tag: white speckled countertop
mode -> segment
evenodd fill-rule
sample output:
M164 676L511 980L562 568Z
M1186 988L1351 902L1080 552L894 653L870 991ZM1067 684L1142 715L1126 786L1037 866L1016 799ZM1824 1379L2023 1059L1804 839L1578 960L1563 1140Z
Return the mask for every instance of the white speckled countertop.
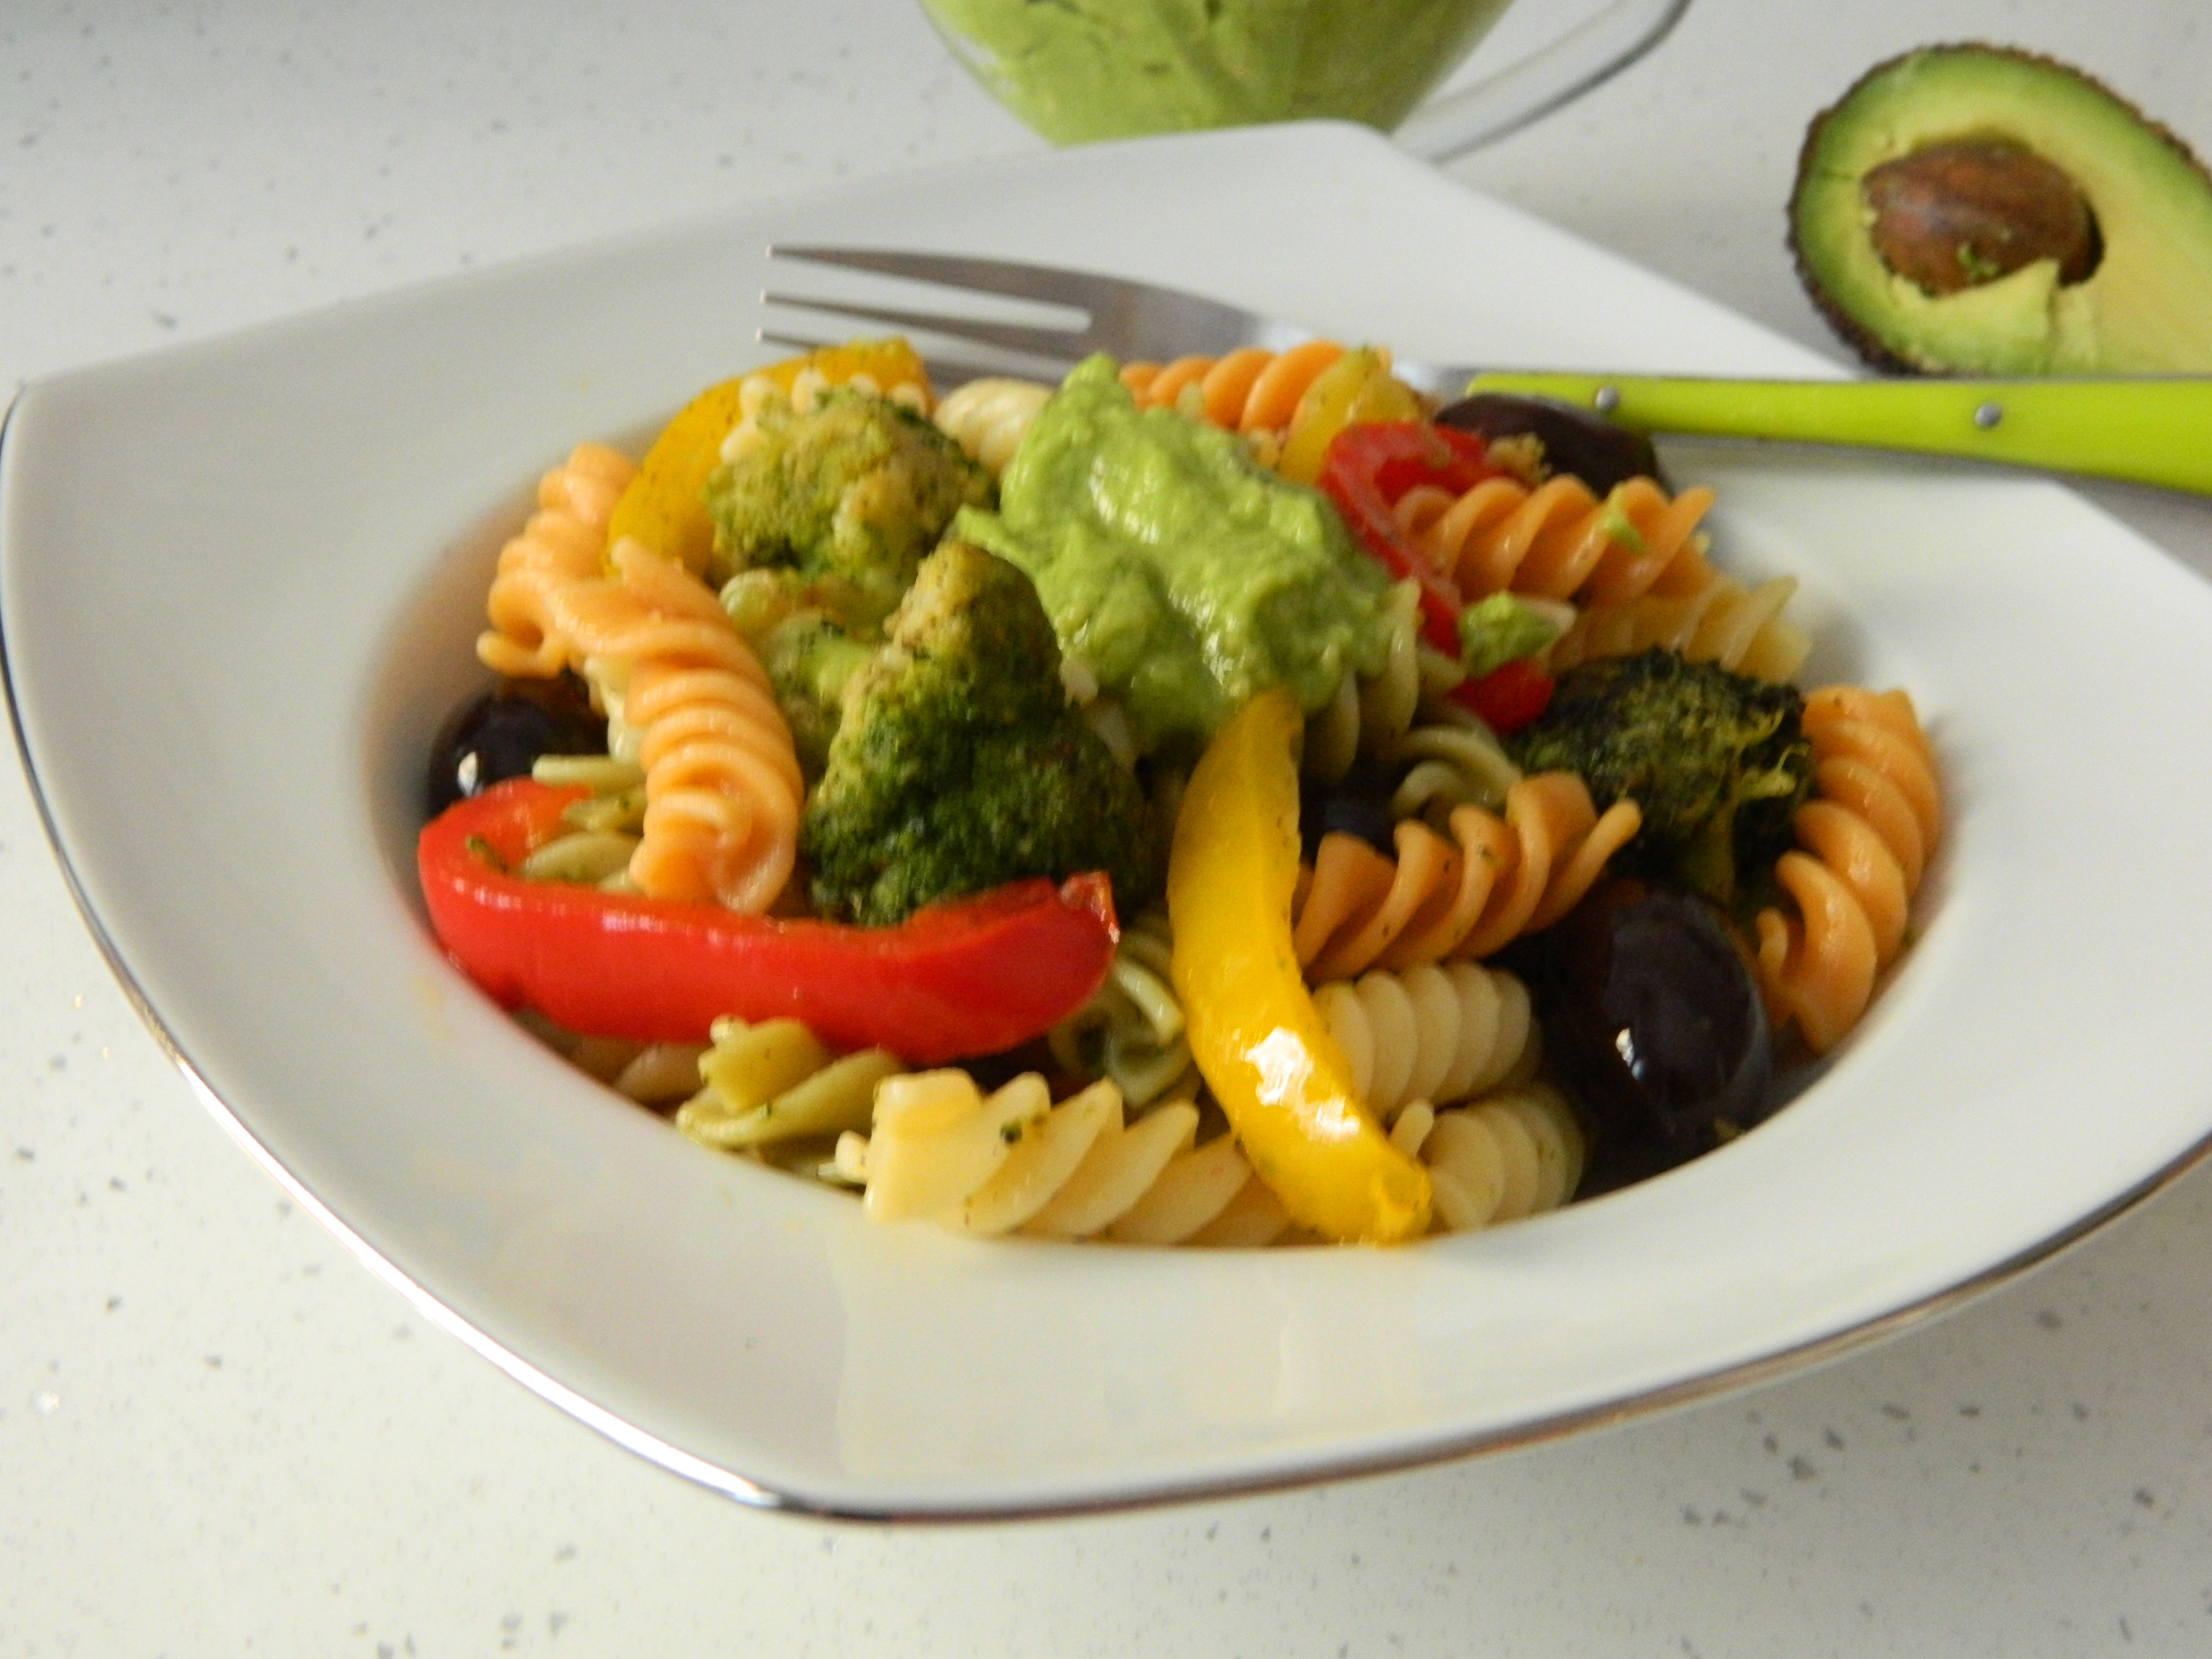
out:
M1965 1656L2199 1655L2212 1647L2212 1176L2199 1170L2044 1270L1873 1351L1759 1391L1537 1449L1385 1480L1095 1520L944 1530L858 1529L752 1513L647 1465L547 1406L427 1323L284 1198L197 1103L119 994L70 905L17 769L0 766L0 1656L872 1654ZM846 178L1033 144L964 79L906 0L11 0L0 22L0 386L417 279ZM2087 7L2056 0L1701 0L1653 58L1579 104L1452 171L1825 349L1836 349L1790 275L1781 209L1804 124L1867 64L1911 45L1971 37L2015 42L2081 64L2212 153L2212 22L2185 0ZM2201 572L2212 573L2212 507L2113 489L2096 497ZM1501 54L1577 0L1527 0L1493 46Z

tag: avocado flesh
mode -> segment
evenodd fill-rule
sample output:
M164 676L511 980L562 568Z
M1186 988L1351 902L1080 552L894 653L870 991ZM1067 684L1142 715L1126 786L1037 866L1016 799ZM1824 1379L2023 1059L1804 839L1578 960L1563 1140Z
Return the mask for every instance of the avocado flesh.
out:
M2009 374L2212 372L2212 179L2181 143L2094 81L2050 60L1994 46L1925 48L1876 67L1816 122L1806 142L1791 205L1791 241L1802 279L1834 326L1877 368ZM2070 177L2091 206L2102 242L2100 261L2083 282L2062 283L2055 260L2042 258L1994 280L1938 297L1889 268L1875 248L1862 181L1873 168L1942 141L2006 138L2040 155Z

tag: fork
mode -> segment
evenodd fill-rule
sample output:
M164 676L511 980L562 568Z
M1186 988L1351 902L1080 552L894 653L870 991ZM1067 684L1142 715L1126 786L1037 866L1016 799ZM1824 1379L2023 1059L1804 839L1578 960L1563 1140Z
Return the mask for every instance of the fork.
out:
M2212 495L2212 378L2194 375L1819 380L1482 370L1396 360L1394 370L1418 390L1446 400L1480 392L1540 397L1590 409L1622 426L1645 432L1804 442L1938 455L2101 477ZM1055 374L1096 351L1133 361L1219 355L1249 345L1279 349L1316 337L1312 331L1196 294L1094 272L975 257L821 246L771 246L770 259L857 271L930 285L961 300L963 310L921 310L770 289L763 304L966 342L1048 364ZM1025 301L1080 314L1080 323L1058 325L994 319L975 313L990 299ZM946 385L1006 369L930 356ZM761 339L805 348L840 337L763 328Z

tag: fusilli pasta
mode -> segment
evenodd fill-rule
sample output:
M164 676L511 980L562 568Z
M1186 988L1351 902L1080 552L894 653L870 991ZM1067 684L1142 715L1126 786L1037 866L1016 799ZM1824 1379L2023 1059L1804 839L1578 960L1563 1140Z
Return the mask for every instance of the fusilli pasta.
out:
M933 419L968 455L996 477L1012 459L1037 410L1051 397L1054 388L1043 383L1007 377L983 377L968 382L947 393L938 404Z
M1875 978L1903 947L1911 906L1939 835L1942 806L1932 753L1907 694L1836 685L1807 694L1803 726L1813 752L1814 794L1792 821L1801 848L1778 860L1775 877L1794 903L1794 913L1769 908L1756 917L1758 976L1777 1024L1793 1019L1812 1050L1824 1053L1850 1030L1871 998Z
M1523 779L1508 790L1503 817L1470 805L1449 814L1449 841L1419 820L1402 820L1395 827L1395 860L1350 835L1333 834L1322 838L1310 881L1302 879L1293 924L1297 956L1314 981L1353 977L1372 966L1402 969L1450 958L1480 958L1563 916L1593 885L1609 859L1640 828L1641 814L1632 801L1618 801L1601 817L1580 778L1552 772Z
M1245 434L1279 433L1288 428L1306 392L1319 375L1346 354L1342 345L1317 339L1278 353L1261 347L1246 347L1218 358L1192 355L1167 363L1130 362L1121 368L1121 378L1141 407L1179 407L1215 426Z
M632 890L629 872L639 844L638 836L617 830L569 830L533 850L517 868L515 872L526 880L569 883L617 890Z
M1698 525L1714 500L1711 490L1696 486L1671 497L1651 478L1628 478L1601 501L1576 477L1563 473L1533 489L1510 477L1487 479L1459 495L1431 486L1408 490L1394 510L1401 527L1472 601L1504 591L1597 605L1615 605L1648 592L1677 596L1697 592L1714 579Z
M1124 927L1107 979L1088 1004L1048 1034L1054 1057L1072 1074L1109 1079L1119 1087L1127 1105L1142 1109L1166 1097L1194 1098L1200 1084L1184 1032L1183 1015L1170 980L1171 943L1164 913L1154 908Z
M586 787L593 793L563 808L564 833L533 849L516 869L524 878L591 884L615 890L631 890L628 871L641 829L645 790L645 775L635 764L606 756L539 756L531 769L534 781L556 787Z
M1291 896L1291 949L1319 1018L1348 1064L1351 1093L1431 1176L1435 1231L1480 1228L1565 1204L1583 1178L1588 1148L1521 979L1485 959L1574 910L1643 824L1636 799L1599 811L1583 780L1564 769L1525 775L1474 706L1506 712L1516 700L1464 684L1516 661L1551 672L1658 647L1785 686L1801 672L1811 642L1784 613L1798 584L1787 577L1746 586L1709 561L1711 491L1632 477L1600 498L1572 476L1546 477L1540 443L1523 436L1490 448L1492 477L1464 492L1416 486L1394 506L1397 531L1462 597L1457 641L1425 637L1451 594L1401 580L1382 596L1380 658L1363 613L1357 656L1377 672L1347 675L1304 723L1298 787L1323 793L1327 823L1389 820L1388 839L1322 834ZM558 807L539 791L532 842L501 855L520 877L792 915L809 903L794 874L805 787L791 729L763 663L773 662L801 729L873 637L873 609L837 610L835 590L861 577L778 557L735 571L745 521L799 510L810 484L777 478L757 503L725 501L715 470L781 443L784 419L817 408L919 440L975 496L987 487L943 441L830 389L891 399L926 417L994 477L1008 467L1055 387L1003 376L971 380L939 403L907 341L833 346L717 382L670 420L642 463L586 442L540 478L532 515L501 550L477 654L502 676L582 675L608 724L605 755L543 757L538 781L589 790ZM943 1068L914 1072L887 1047L840 1054L795 1018L717 1018L706 1044L580 1035L578 1027L690 1036L711 1010L671 1026L632 1022L614 998L520 1018L589 1074L662 1113L701 1145L857 1189L871 1219L919 1218L975 1235L1240 1246L1308 1242L1226 1123L1237 1098L1221 1067L1211 1093L1185 1028L1228 1008L1237 975L1188 951L1183 1000L1166 915L1152 909L1122 927L1102 985L1071 1015L1087 975L1016 1033L945 1042ZM1803 699L1814 784L1753 917L1753 971L1773 1024L1824 1053L1851 1030L1905 942L1942 811L1930 747L1906 694L1835 686ZM1241 489L1320 477L1332 437L1350 422L1426 419L1433 411L1377 349L1319 342L1120 368L1147 438L1200 452ZM1141 785L1163 825L1180 818L1192 755L1173 744L1139 754L1141 704L1104 647L1097 662L1063 649L1060 687ZM1285 611L1284 677L1316 696L1326 686L1290 674L1313 616L1366 609L1371 586ZM1286 709L1267 748L1268 821L1289 816L1282 752L1299 731ZM1283 895L1255 890L1219 920L1238 939ZM1239 1107L1236 1121L1295 1202L1295 1182ZM1205 831L1249 804L1210 792ZM932 743L957 726L930 712L915 718ZM909 1048L893 1021L857 1039ZM774 474L763 453L723 483ZM1111 449L1086 461L1095 481L1121 463ZM1193 611L1218 605L1194 573ZM1116 489L1155 487L1142 463ZM1090 930L1093 972L1111 933ZM1350 507L1355 539L1380 528ZM1377 461L1384 496L1405 480Z
M658 1108L668 1106L692 1093L699 1085L697 1061L706 1045L682 1042L641 1043L629 1039L580 1034L561 1026L527 1007L516 1010L514 1017L543 1042L582 1072L633 1100Z
M1400 1113L1389 1129L1395 1142L1425 1164L1431 1176L1435 1231L1460 1232L1490 1226L1557 1208L1573 1196L1587 1158L1583 1134L1564 1097L1547 1084L1534 1083L1495 1093L1468 1107L1437 1111L1418 1100Z
M1479 715L1447 703L1424 718L1390 744L1384 756L1387 764L1405 769L1389 805L1394 820L1420 817L1434 824L1447 823L1451 810L1469 804L1495 812L1522 775Z
M1353 980L1322 984L1312 994L1322 1019L1347 1056L1361 1098L1376 1113L1392 1115L1416 1100L1447 1106L1474 1098L1514 1076L1533 1072L1539 1053L1528 990L1513 974L1468 962L1394 971L1372 970Z
M1437 655L1420 643L1419 584L1410 580L1395 584L1384 599L1382 614L1388 631L1382 669L1371 677L1346 673L1332 701L1308 720L1301 762L1305 775L1326 782L1340 780L1360 756L1376 757L1407 729L1421 708L1434 671L1425 667L1424 658ZM1456 682L1449 672L1443 677L1446 684Z
M782 1018L751 1023L727 1017L713 1024L710 1044L695 1062L692 1094L678 1110L675 1122L686 1134L704 1145L726 1151L751 1151L799 1139L831 1136L869 1127L877 1085L903 1070L901 1061L880 1048L836 1056L797 1019Z
M890 1078L877 1091L872 1133L841 1139L837 1163L865 1185L866 1212L878 1221L923 1217L963 1231L988 1235L1016 1231L1066 1239L1102 1237L1130 1243L1265 1243L1286 1230L1287 1219L1229 1135L1195 1146L1199 1114L1188 1103L1171 1103L1125 1125L1120 1091L1104 1079L1055 1104L1042 1076L1026 1073L986 1097L966 1071L947 1070Z
M1810 638L1780 614L1797 586L1795 578L1777 578L1749 591L1730 578L1716 574L1714 580L1692 593L1677 596L1645 593L1623 602L1588 607L1547 653L1547 665L1555 672L1593 658L1630 655L1656 646L1669 648L1692 660L1705 660L1777 684L1793 678L1810 650Z
M1372 346L1347 350L1332 343L1316 340L1277 353L1256 347L1235 351L1218 360L1190 356L1166 365L1132 364L1121 373L1141 407L1169 406L1241 435L1255 461L1300 482L1315 482L1334 437L1353 422L1408 420L1419 417L1425 408L1417 393L1392 374L1389 352Z
M646 773L647 801L641 839L629 871L638 889L649 895L711 902L751 912L763 911L778 897L793 867L803 785L792 737L759 661L707 587L679 566L627 541L613 550L614 577L570 582L549 595L554 624L575 651L610 715L610 744L619 758L634 758Z
M477 641L477 658L495 672L514 677L550 678L574 664L571 647L556 626L550 610L552 594L573 583L599 575L605 555L608 521L635 471L627 456L605 445L586 442L576 447L564 463L544 474L538 489L538 509L502 550L486 601L489 628Z
M627 1097L645 1104L662 1107L686 1097L696 1089L700 1076L699 1064L706 1046L691 1042L659 1042L642 1046L612 1079L612 1087Z

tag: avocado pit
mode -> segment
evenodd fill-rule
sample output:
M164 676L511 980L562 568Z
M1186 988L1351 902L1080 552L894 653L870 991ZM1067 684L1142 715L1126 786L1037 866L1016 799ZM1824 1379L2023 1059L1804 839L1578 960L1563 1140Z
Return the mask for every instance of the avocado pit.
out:
M1939 141L1869 170L1862 182L1862 192L1873 216L1870 235L1884 263L1932 295L1948 295L1994 281L2042 258L2055 261L2062 284L2081 283L2094 272L2102 252L2098 224L2087 198L2063 169L2025 145L1999 136Z

